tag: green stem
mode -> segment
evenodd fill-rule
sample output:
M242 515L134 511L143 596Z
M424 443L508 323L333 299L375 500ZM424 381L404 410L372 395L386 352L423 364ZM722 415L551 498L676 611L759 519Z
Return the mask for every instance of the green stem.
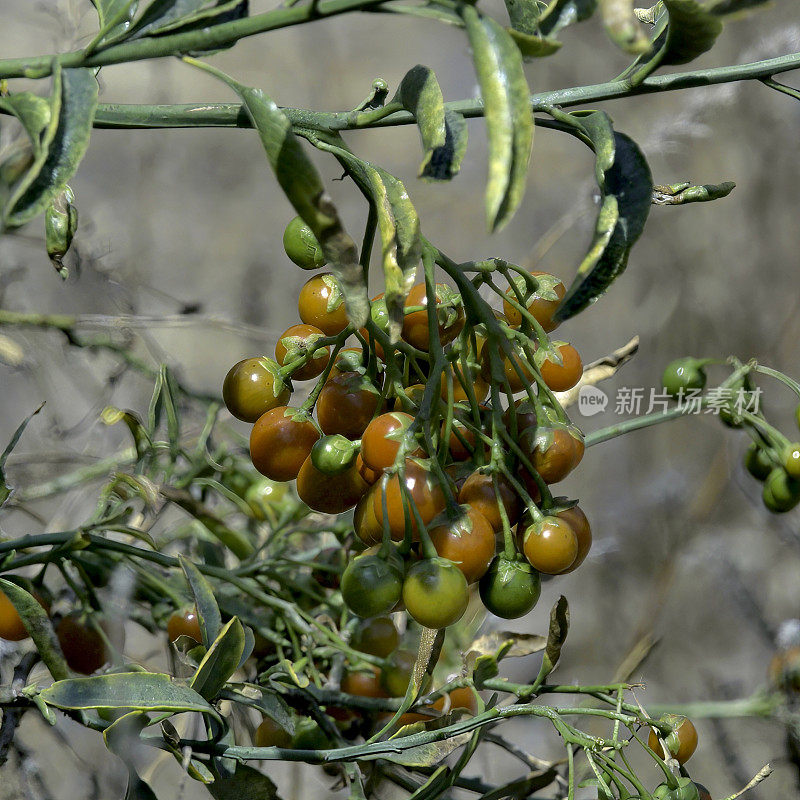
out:
M532 94L530 100L533 111L545 110L551 106L569 107L637 96L750 80L758 80L800 68L800 52L760 61L709 69L689 71L649 77L636 87L625 81L611 81ZM96 128L116 128L253 127L242 105L234 103L157 104L99 104L94 122ZM397 112L381 119L367 121L350 111L334 112L318 112L306 109L284 108L284 112L294 126L320 130L346 130L360 128L377 128L416 124L415 118L407 111ZM40 71L35 77L43 77L50 73L53 55L34 59L0 60L0 77L25 77L26 64ZM467 99L446 103L445 108L469 118L483 117L484 109L481 100ZM356 0L329 0L318 5L321 10L336 5L357 6ZM65 66L80 66L80 53L60 57L75 62ZM163 43L175 37L161 37L156 40L139 40L146 43ZM104 54L112 54L119 48L112 48ZM547 124L545 120L536 119L537 124ZM137 60L126 56L119 61ZM172 50L158 55L172 55ZM154 57L139 54L138 58ZM92 58L102 58L102 53Z

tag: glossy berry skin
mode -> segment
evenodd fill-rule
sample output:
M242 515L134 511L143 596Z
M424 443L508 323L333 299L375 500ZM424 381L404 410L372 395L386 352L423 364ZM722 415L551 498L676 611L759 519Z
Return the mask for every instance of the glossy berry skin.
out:
M86 675L94 673L109 661L110 653L102 636L89 622L76 612L63 617L56 627L56 634L67 664L73 671ZM101 623L101 627L109 634L110 629L107 623Z
M386 658L397 649L399 642L399 636L396 626L389 616L379 616L371 619L364 620L359 626L352 639L352 646L359 651L382 658Z
M443 713L447 707L447 714L457 709L465 709L473 716L478 713L478 704L477 699L473 691L467 687L460 687L450 690L447 695L439 698L432 704L433 708Z
M790 445L785 456L784 463L784 468L789 477L795 480L800 480L800 443L795 443Z
M782 513L792 510L800 501L800 481L791 478L783 468L775 468L769 474L764 483L762 497L765 505L771 512Z
M403 585L402 573L393 562L375 555L362 555L348 565L341 578L341 591L343 600L350 610L358 616L366 618L382 615L391 611L400 599Z
M314 445L320 437L318 430L308 418L297 416L297 409L284 406L280 406L265 413L255 422L250 435L250 453L253 464L259 472L272 480L281 482L295 479Z
M512 343L513 355L509 356L505 351L501 351L502 363L505 378L512 393L517 393L526 388L526 383L531 384L535 383L534 373L527 355L517 343ZM491 362L491 351L490 347L484 347L481 356L481 378L490 385L492 381Z
M406 309L414 307L424 307L420 310L405 313L401 335L404 341L419 350L427 352L430 347L428 324L428 303L425 283L414 286L410 291L405 302ZM437 309L440 344L443 346L453 341L463 329L465 321L464 311L457 293L445 284L436 284L435 289L438 306L445 305L444 309Z
M477 436L475 432L467 427L454 415L449 441L449 452L454 461L466 461L470 459L477 444ZM444 432L444 422L443 424L443 434Z
M469 506L481 514L489 523L495 532L501 531L503 527L497 493L495 489L492 475L475 471L467 478L458 494L458 502ZM497 484L501 500L506 512L510 525L515 525L521 513L521 504L519 498L511 485L503 475L497 475Z
M181 636L186 636L192 639L198 643L202 643L203 639L199 618L196 608L193 607L174 612L167 621L167 633L169 642L173 642Z
M356 467L364 480L371 485L375 484L379 479L381 477L382 471L375 470L365 464L361 455L360 452L356 457Z
M488 611L504 619L515 619L524 616L531 611L538 601L541 590L541 583L539 575L529 564L519 561L508 561L501 555L495 558L486 574L482 578L479 585L481 599Z
M265 716L255 732L253 738L253 745L257 747L273 747L288 748L292 746L292 737L290 733L269 717Z
M331 746L331 742L317 723L309 718L301 718L296 725L294 734L291 744L292 749L301 750L318 750L325 749Z
M312 357L292 372L291 376L293 380L308 380L319 376L324 370L330 359L330 346L316 346L316 342L326 335L320 329L308 324L291 325L279 338L275 350L275 359L279 365L284 366L301 357L307 352L311 350Z
M285 228L283 236L283 244L286 254L296 265L305 270L312 270L320 268L325 265L326 260L319 242L311 229L300 216L296 216Z
M441 377L441 388L440 395L443 400L448 401L448 371L452 376L452 395L454 403L463 403L469 401L469 395L464 386L471 385L476 401L481 404L489 394L490 386L477 369L468 369L465 374L460 362L457 363L446 367Z
M676 398L691 391L703 389L706 384L706 373L694 358L680 358L667 365L662 376L662 385L666 392Z
M355 696L375 698L384 698L389 696L381 684L381 672L375 667L371 667L370 671L352 671L347 673L343 678L341 682L341 691Z
M455 519L447 519L429 530L431 540L440 556L454 563L463 573L468 583L476 583L486 572L495 554L496 543L494 530L486 518L474 508L469 506L461 506L461 516Z
M523 534L523 549L528 562L540 573L555 575L566 571L573 565L578 553L578 539L572 527L562 518L549 516L526 527Z
M369 487L363 480L355 467L355 463L344 472L332 475L325 474L315 467L309 456L304 462L297 476L296 487L299 498L313 510L330 514L338 514L354 507Z
M444 558L439 557L419 561L411 567L403 584L403 601L410 616L421 625L428 628L439 629L447 627L458 621L466 609L469 598L468 585L463 573L454 563Z
M361 437L378 409L381 399L380 395L365 377L354 372L336 374L326 382L318 397L316 405L317 418L322 431L327 435L339 434L349 439L357 439Z
M547 333L553 331L559 324L553 320L554 313L566 292L565 285L556 277L545 272L535 271L530 274L539 280L539 287L532 293L527 290L527 285L521 277L515 279L527 302L523 304ZM504 313L510 326L516 328L520 327L522 323L522 314L509 302L504 299ZM506 293L510 298L519 299L513 288L509 288Z
M375 488L371 487L358 502L355 508L353 521L355 534L362 543L369 546L381 543L383 536L383 528L375 515L374 504Z
M0 590L0 639L7 641L21 641L27 639L29 635L28 631L15 607L6 595ZM34 596L42 607L48 610L48 606L37 593L34 592Z
M279 406L285 406L291 395L290 389L279 375L279 366L274 360L265 357L244 359L231 368L224 379L223 388L223 400L231 414L242 421L253 423L266 412Z
M305 323L316 327L329 336L333 336L343 331L349 324L343 296L334 276L329 273L324 273L310 278L301 288L298 299L298 309L301 320Z
M533 451L529 454L531 462L543 480L548 484L556 483L564 479L578 463L583 453L582 441L580 450L576 449L577 438L573 436L570 430L564 427L551 428L548 432L540 429L532 443L534 447ZM523 439L522 443L524 447L530 441Z
M663 738L671 755L682 765L686 763L695 751L698 743L697 731L691 721L686 716L666 714L661 717L659 721L672 726L672 733ZM663 758L663 750L655 732L651 729L648 740L648 746Z
M767 453L754 442L749 445L744 457L744 465L747 470L756 480L763 481L768 477L774 466Z
M575 386L579 381L583 373L583 366L580 356L577 351L571 344L553 341L552 346L557 349L563 363L559 365L549 357L544 358L540 366L540 372L544 381L552 391L559 392L567 391Z
M362 436L361 456L365 465L376 471L381 471L391 467L394 463L405 433L415 418L406 413L397 411L382 414L370 421Z
M771 660L769 667L769 673L770 683L774 686L785 691L800 692L800 646L794 646L775 654Z
M311 448L310 454L312 462L317 469L327 475L335 475L345 472L353 466L362 474L356 462L358 454L358 447L353 442L338 434L330 436L324 436L318 439Z
M587 556L591 548L592 542L592 534L590 524L586 515L578 504L572 507L556 514L558 518L567 522L573 530L577 538L578 544L577 554L574 561L567 569L563 570L560 574L566 574L575 571L583 562Z
M401 697L405 695L412 676L416 658L415 654L406 650L397 650L388 658L381 671L380 684L389 697Z
M409 496L409 500L416 508L424 525L428 525L445 507L446 502L443 490L430 473L428 467L413 459L406 459L404 467L404 476L403 481ZM373 506L376 519L379 525L384 526L384 502L387 510L386 522L393 538L398 540L404 537L406 525L406 516L400 477L397 473L392 475L384 476L375 486L373 497ZM412 535L419 536L416 517L409 506L409 522Z
M268 478L263 478L252 483L245 492L244 499L250 508L254 518L261 521L269 519L287 495L287 488L284 483L276 482Z

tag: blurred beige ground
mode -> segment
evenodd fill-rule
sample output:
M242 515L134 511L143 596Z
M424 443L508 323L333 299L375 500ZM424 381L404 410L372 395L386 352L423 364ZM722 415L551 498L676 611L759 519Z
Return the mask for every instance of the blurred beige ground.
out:
M517 629L540 631L559 592L570 599L573 627L558 674L561 682L607 682L638 632L653 632L659 647L634 677L647 685L637 696L646 705L748 696L764 683L775 630L783 619L800 616L800 516L770 517L760 506L758 487L740 470L744 436L702 416L636 433L591 450L564 490L580 498L594 525L596 547L581 571L545 586L539 606ZM0 244L0 304L4 309L113 315L172 316L185 304L201 304L200 313L180 326L149 321L142 353L175 366L197 389L216 392L229 365L248 354L272 349L275 336L296 319L295 295L306 276L286 260L279 240L291 212L272 178L257 138L250 130L98 131L73 185L82 217L77 245L83 264L64 285L53 272L44 253L40 221ZM627 270L604 299L561 330L590 361L640 334L639 356L604 388L654 387L666 362L679 355L754 357L800 378L800 239L798 213L800 104L753 82L605 103L617 126L644 147L657 183L736 181L734 194L715 203L655 209ZM558 221L571 220L537 265L570 279L589 238L593 219L591 154L571 137L538 128L527 196L515 220L497 237L484 234L485 139L481 120L474 120L463 172L449 185L426 185L414 179L420 155L417 132L411 127L347 134L351 147L405 180L428 237L458 261L491 255L525 264ZM463 34L442 25L385 15L353 15L251 38L212 61L244 83L261 86L283 105L342 110L354 107L379 75L393 87L413 64L424 63L436 70L447 100L473 96L476 84ZM107 404L146 409L147 382L130 379L108 383L109 358L65 349L61 336L4 329L0 334L24 348L24 364L15 368L0 363L0 444L42 399L49 402L12 461L12 478L39 481L65 470L60 454L88 460L107 455L124 441L121 431L100 429L97 413ZM697 723L702 743L690 766L717 798L732 794L768 760L777 768L772 778L748 796L755 799L799 797L779 726L750 719ZM47 798L122 797L124 772L95 736L70 725L55 733L30 714L22 727L26 776L40 768ZM5 58L68 49L85 42L96 21L90 2L0 0L0 48ZM233 100L222 85L173 60L109 67L101 72L102 101L189 102ZM592 20L564 32L565 47L556 55L526 67L534 91L608 80L627 62ZM716 48L693 66L725 65L791 52L800 47L798 4L784 0L742 22L730 23ZM331 160L315 157L357 239L365 216L362 199ZM316 769L270 768L285 800L324 795L330 780ZM542 757L557 757L560 743L543 721L511 722L505 732ZM179 767L169 759L155 770L160 796L206 797L195 783L178 790ZM791 397L778 384L766 384L770 416L794 439ZM87 501L79 496L48 505L47 528L56 530L80 520ZM494 750L472 762L487 780L498 781L518 768ZM0 799L24 797L16 761L1 771ZM14 535L42 529L26 516L6 515L2 533ZM207 316L259 327L263 335L237 333L205 321ZM603 415L578 422L588 431L614 422L613 402ZM530 678L537 665L523 661L510 665L511 676ZM63 749L56 736L66 736L75 752ZM270 8L257 0L252 13Z

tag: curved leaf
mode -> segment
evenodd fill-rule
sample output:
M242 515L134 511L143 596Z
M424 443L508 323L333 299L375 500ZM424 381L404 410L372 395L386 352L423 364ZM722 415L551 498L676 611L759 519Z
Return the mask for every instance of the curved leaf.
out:
M385 283L385 301L389 316L388 335L393 342L398 340L404 316L404 301L413 284L416 271L421 258L421 237L419 217L402 182L384 170L357 157L349 151L341 140L337 138L335 143L322 143L347 169L360 188L371 200L376 213L381 240L382 260Z
M437 150L446 146L445 110L442 92L433 70L423 65L416 65L403 78L393 101L402 104L404 108L414 115L419 131L425 153L419 172L420 176L424 175Z
M688 63L712 48L723 27L722 21L697 0L663 0L668 16L664 21L665 29L657 37L653 45L654 56L661 65L678 65Z
M219 635L222 626L220 611L212 587L206 578L193 563L180 554L179 560L195 600L204 645L208 649Z
M244 631L241 622L234 616L222 629L199 665L190 683L191 687L199 694L207 700L215 699L227 681L239 666L245 643Z
M641 54L650 49L650 43L634 12L634 0L599 0L599 5L604 24L611 39L624 51L631 54Z
M31 142L35 154L41 153L42 145L41 138L43 133L48 127L52 117L50 101L44 98L29 92L21 92L0 97L0 108L15 116L23 126Z
M481 16L473 6L465 6L461 12L465 23L482 97L489 144L489 171L486 195L487 224L490 231L499 230L510 220L520 203L524 194L533 137L534 125L529 99L529 89L523 70L521 53L509 33L491 18Z
M236 772L230 777L216 776L214 782L208 785L207 790L215 800L278 800L277 787L267 776L250 766L241 763L236 766Z
M626 268L629 252L641 234L651 206L653 182L647 161L635 142L625 135L614 131L606 114L602 112L579 112L572 114L557 113L557 119L574 126L576 134L596 152L596 174L603 197L591 247L553 318L564 320L580 312L600 297L614 280Z
M108 41L121 38L130 28L131 21L138 7L138 0L92 0L98 14L100 29L91 45L95 45L103 41Z
M132 31L132 38L138 38L142 36L154 36L227 22L247 16L249 9L249 0L155 0L137 22Z
M47 613L34 596L16 584L0 578L0 589L11 602L22 620L43 662L47 667L55 680L67 679L70 674L59 643Z
M468 138L468 130L466 121L460 113L448 109L445 113L445 144L433 151L420 177L424 179L437 181L442 180L449 180L458 174L466 150Z
M98 85L92 69L61 69L57 67L54 72L52 97L50 103L51 115L49 123L42 136L40 150L27 174L3 208L3 221L7 227L18 227L44 211L50 202L63 191L75 172L87 148L97 105ZM36 116L41 119L41 111Z
M11 494L11 488L7 485L5 477L5 466L9 456L19 441L32 418L40 412L44 406L44 402L30 414L19 424L6 447L0 456L0 508Z
M129 672L60 680L40 692L40 696L50 706L70 710L82 710L102 708L122 708L143 711L198 712L220 719L218 712L195 691L189 687L173 681L169 675L157 673Z
M585 20L592 16L598 7L598 0L550 0L549 5L542 13L538 23L539 32L546 36L552 35L568 25Z
M509 29L509 33L517 45L524 59L544 57L551 55L558 51L563 44L555 38L523 33L513 29Z
M350 322L357 328L365 326L369 316L369 298L362 268L358 261L356 245L346 232L331 199L325 191L321 178L293 132L290 121L271 98L262 91L241 85L223 73L200 62L189 59L191 63L221 79L240 96L249 119L258 132L270 163L281 187L296 211L310 227L321 244L326 258L342 289Z

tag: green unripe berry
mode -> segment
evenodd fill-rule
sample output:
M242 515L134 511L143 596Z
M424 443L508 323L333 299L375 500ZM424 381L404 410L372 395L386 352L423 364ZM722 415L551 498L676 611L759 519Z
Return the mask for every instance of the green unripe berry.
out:
M296 265L305 270L312 270L320 268L326 264L326 260L319 242L311 229L300 216L296 216L287 226L283 235L283 243L286 254Z

